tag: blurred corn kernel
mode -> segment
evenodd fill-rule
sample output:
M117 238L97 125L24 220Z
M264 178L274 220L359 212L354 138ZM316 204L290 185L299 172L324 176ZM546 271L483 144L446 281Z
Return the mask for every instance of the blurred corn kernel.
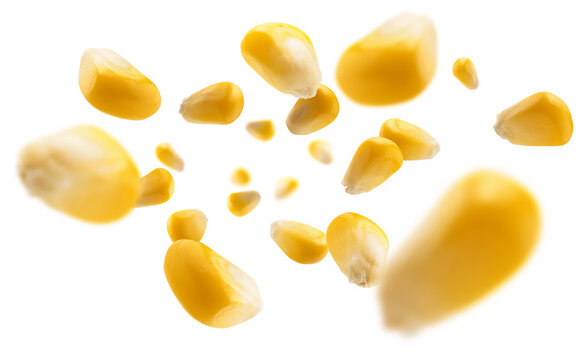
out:
M272 139L275 134L275 127L274 123L270 120L262 120L258 121L254 121L250 122L246 125L246 129L250 135L259 140L264 141L268 141Z
M228 196L227 205L230 212L234 215L240 217L246 215L256 208L259 203L261 198L260 194L256 191L245 191L233 193Z
M465 57L461 57L454 62L452 71L454 76L466 87L471 90L478 88L479 82L477 73L474 65L472 61Z
M240 88L236 85L230 82L221 82L204 88L196 92L184 100L180 107L179 112L185 120L192 123L225 125L234 122L239 116L243 110L244 102L243 94Z
M174 181L172 175L166 170L158 167L140 179L140 195L136 205L137 207L141 207L162 204L169 200L172 196L174 192Z
M183 160L169 143L161 143L155 148L155 153L159 161L168 167L177 171L184 171L184 162Z
M207 217L201 211L194 209L190 209L186 210L182 210L174 213L168 218L167 225L167 231L170 237L173 242L181 239L199 241L201 240L205 232L207 224Z
M237 185L242 186L248 185L251 181L251 176L248 170L242 167L238 167L240 168L235 169L232 174L231 177L231 181L235 184Z
M379 136L386 138L396 143L402 152L403 160L414 160L431 159L439 152L440 147L437 141L424 130L417 126L402 120L396 119L389 119L382 124Z
M335 94L328 88L321 84L319 86L315 96L307 99L299 99L294 106L287 117L286 124L291 133L298 135L306 135L322 129L334 121L338 115L339 111L339 103Z
M309 143L308 150L311 156L316 160L324 164L330 164L333 160L332 149L331 145L327 142L323 140L314 140Z
M325 257L328 252L325 233L308 225L294 221L286 221L283 220L272 223L271 228L271 237L285 254L291 259L302 264L311 264L319 262Z
M286 198L292 195L297 189L299 185L299 181L292 177L283 177L277 181L276 186L275 195L276 199L281 200Z

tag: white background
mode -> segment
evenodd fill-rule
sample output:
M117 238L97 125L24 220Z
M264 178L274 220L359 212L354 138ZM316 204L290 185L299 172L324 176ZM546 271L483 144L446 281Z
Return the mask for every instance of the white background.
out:
M101 1L90 2L6 1L0 5L2 52L0 59L0 102L2 178L0 256L0 359L288 359L495 359L583 359L584 260L584 136L582 131L584 70L582 11L577 1L512 2L428 1L240 1L226 4L220 1ZM329 256L316 265L300 265L288 259L269 237L269 224L278 218L302 221L324 230L332 218L346 211L358 212L377 222L390 238L390 257L454 180L472 170L486 166L514 176L532 190L540 200L545 222L541 241L531 260L514 278L480 304L412 337L383 330L376 289L363 289L348 283ZM88 122L107 130L129 150L143 174L159 166L153 151L159 142L169 141L186 160L185 172L175 174L176 190L173 198L164 205L138 209L121 222L99 226L82 223L61 214L28 196L16 173L17 152L26 143L47 134ZM385 20L403 11L423 13L434 19L439 39L438 70L429 88L415 100L399 106L370 108L355 105L340 93L334 77L336 63L343 50ZM165 221L172 212L187 208L200 208L210 218L203 242L250 274L258 283L264 303L264 311L248 322L229 329L213 329L196 322L180 306L167 284L162 263L169 243ZM239 44L246 31L258 24L271 21L291 23L306 32L313 41L323 74L323 82L338 94L341 110L337 121L309 137L290 135L284 119L296 100L271 88L244 62ZM155 115L145 121L129 121L102 114L85 101L77 85L79 60L88 47L108 47L119 53L156 83L162 95L162 106ZM377 134L382 121L393 116L422 126L438 139L443 149L434 160L404 163L401 170L373 192L357 196L344 194L340 181L358 143ZM569 105L576 125L570 144L556 148L516 147L499 138L492 129L498 112L527 96L542 90L554 92ZM245 107L239 119L230 126L209 126L186 123L177 112L182 99L199 89L222 80L237 83L245 94ZM262 203L248 217L234 218L224 205L228 193L238 190L228 179L236 166L247 166L254 177L250 188L262 192ZM477 91L468 91L451 75L452 62L463 55L474 60L481 83ZM270 118L278 124L276 137L267 144L253 139L244 131L247 121ZM314 137L331 141L336 161L328 167L310 159L305 147ZM302 182L296 195L280 203L273 199L274 181L290 174Z

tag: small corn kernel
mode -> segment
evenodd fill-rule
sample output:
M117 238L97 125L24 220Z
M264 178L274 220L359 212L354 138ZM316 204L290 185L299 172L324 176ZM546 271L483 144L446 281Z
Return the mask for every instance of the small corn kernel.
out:
M236 169L235 169L231 176L231 181L235 184L240 186L244 186L249 184L251 180L251 176L249 172L244 168L240 167Z
M370 191L384 182L402 166L403 160L403 156L401 151L397 144L390 140L383 137L375 137L367 140L362 143L357 150L346 172L342 183L346 188L346 192L350 194L358 194Z
M478 77L475 67L472 61L465 57L457 59L453 65L452 71L454 76L467 88L473 90L477 88L479 84Z
M227 328L241 323L250 319L259 313L263 306L257 285L250 276L205 245L197 241L185 240L179 240L172 243L167 252L164 264L164 269L166 277L171 289L184 309L196 320L206 325L217 328Z
M559 146L568 143L571 138L573 130L573 125L571 113L567 106L560 98L553 94L548 92L541 92L530 96L525 99L501 112L497 117L497 122L494 127L497 134L501 137L516 145L539 146Z
M274 137L275 133L275 128L274 123L270 120L263 120L257 121L250 122L246 125L246 129L250 135L259 140L264 141L268 141Z
M123 217L135 207L139 194L139 173L132 159L122 146L108 134L94 126L82 125L40 139L24 147L20 154L18 168L20 178L31 195L41 198L46 204L73 217L90 222L102 223L114 221Z
M431 159L439 152L440 147L437 141L424 130L417 126L407 122L397 119L390 119L384 122L380 130L380 136L388 139L396 143L402 152L403 160L414 160Z
M431 20L424 16L412 14L401 14L391 19L369 34L351 46L343 53L337 66L336 77L341 90L354 101L366 105L390 105L407 101L419 95L430 83L434 75L436 67L436 34L434 26Z
M205 232L207 224L207 218L201 211L194 209L187 210L184 210L173 213L168 219L167 224L167 231L170 237L173 242L182 239L200 241L202 238Z
M279 200L284 199L292 195L297 189L299 185L299 181L297 179L290 177L285 177L278 180L276 184L275 197Z
M440 320L471 305L486 296L513 275L529 257L537 243L541 225L540 213L535 198L525 187L507 176L491 171L477 171L465 177L451 188L407 244L390 260L381 288L381 297L386 326L402 330L412 331Z
M239 116L243 110L244 102L243 94L240 88L236 85L230 82L223 82L211 85L196 92L184 100L180 107L179 112L186 121L193 123L226 125L235 121Z
M79 75L79 85L83 95L89 103L97 109L112 116L132 120L141 120L149 117L158 111L161 103L160 93L155 85L121 56L109 49L87 49L83 55L80 66Z
M335 120L339 112L339 103L335 94L328 88L321 84L319 86L315 96L307 99L299 99L294 106L287 117L286 124L291 133L298 135L304 135L312 133L321 129L327 126Z
M380 227L369 219L356 213L344 213L333 220L328 227L326 234L327 245L332 257L340 269L348 278L350 282L363 287L371 287L376 285L381 281L388 250L388 240L386 235Z
M267 82L281 92L302 98L309 98L314 96L321 81L321 73L314 48L310 40L306 34L294 26L281 23L265 23L252 28L244 37L241 44L241 50L244 60Z
M233 215L240 217L246 215L256 208L259 203L261 198L260 194L256 191L246 191L242 192L231 193L228 197L227 204L228 208Z
M316 160L324 164L330 164L333 160L332 149L331 145L327 142L323 140L314 140L308 145L308 150L311 156Z
M170 199L174 192L174 181L172 175L166 170L158 167L140 179L140 195L136 205L138 207L156 205L164 203Z
M312 264L321 261L326 255L328 251L325 235L323 232L305 224L293 221L282 221L272 222L271 229L271 237L285 254L291 259L302 264Z
M166 166L177 171L184 171L184 163L183 159L182 159L171 145L167 143L161 143L156 147L155 152L158 160Z

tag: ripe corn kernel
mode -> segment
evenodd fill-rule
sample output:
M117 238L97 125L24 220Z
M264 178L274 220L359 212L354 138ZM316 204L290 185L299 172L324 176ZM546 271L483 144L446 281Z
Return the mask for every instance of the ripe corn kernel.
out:
M259 203L261 198L260 194L256 191L245 191L233 193L228 196L227 205L230 212L234 215L240 217L246 215L256 208Z
M350 282L363 287L371 287L376 285L381 281L388 250L388 240L386 235L380 227L369 219L361 215L349 212L338 216L331 222L326 231L326 239L328 248L334 260L340 269L348 278Z
M307 99L299 99L294 106L287 117L286 124L291 133L298 135L304 135L312 133L321 129L327 126L335 120L339 112L339 103L337 98L333 91L321 84L319 86L315 96Z
M200 241L205 233L208 221L206 216L201 211L194 209L187 209L189 210L184 210L173 213L168 219L167 224L167 231L170 237L173 242L182 239Z
M250 122L246 125L246 129L250 135L259 140L264 141L268 141L272 139L275 134L275 127L274 123L270 120L262 120L258 121L254 121Z
M221 82L204 88L196 92L184 100L180 107L179 112L185 120L192 123L225 125L233 123L239 116L243 110L244 102L243 94L240 88L236 85L230 82Z
M101 223L111 222L122 218L134 208L139 195L139 172L131 157L119 143L107 133L96 127L88 125L80 125L42 138L25 146L20 153L18 167L19 177L30 194L43 200L47 205L76 218L90 222Z
M397 144L390 140L383 137L375 137L366 140L360 145L347 169L342 183L346 188L346 192L350 194L358 194L370 191L380 185L399 169L402 165L403 161L403 156L401 151Z
M417 126L402 120L396 119L389 119L382 124L379 136L386 138L396 143L402 152L403 160L420 160L433 158L439 152L440 147L437 141L429 134L424 130Z
M169 248L165 257L164 268L166 277L171 289L184 309L196 320L206 325L217 328L227 328L241 323L250 319L259 313L263 306L257 285L251 277L242 270L200 242L189 240L176 240Z
M297 189L299 185L299 181L297 179L290 177L285 177L277 180L275 194L276 199L281 200L286 198L292 195Z
M471 90L478 88L479 83L477 74L476 69L472 61L466 57L462 57L457 59L453 65L452 71L454 76L466 87Z
M281 92L301 98L309 98L315 96L322 77L315 51L311 42L307 35L299 29L291 25L280 23L265 23L252 28L244 37L241 44L242 56L251 68L255 70L266 82Z
M271 228L271 237L285 254L291 259L302 264L311 264L319 262L325 257L328 252L328 248L326 242L325 233L308 225L294 221L286 221L283 220L272 223Z
M494 171L476 171L465 177L452 187L410 240L389 263L381 289L381 297L386 326L393 328L410 331L441 320L454 313L466 308L486 296L513 275L529 257L537 243L541 225L540 214L536 200L528 190L513 179Z
M166 170L158 167L140 179L140 195L136 205L138 207L156 205L164 203L170 199L174 192L174 181L172 175Z
M231 176L231 181L235 184L240 186L244 186L249 184L251 181L251 176L249 172L249 171L242 167L238 167L240 168L235 169Z
M122 57L110 49L88 49L82 56L79 73L79 84L82 94L90 104L100 111L113 116L130 120L140 120L145 119L156 113L161 104L160 94L153 82L141 73Z
M168 167L177 171L184 171L184 162L183 160L169 143L162 143L157 146L155 150L156 156L161 163Z
M413 14L401 14L391 19L352 45L343 53L337 66L336 75L338 83L342 91L353 101L366 105L390 105L405 102L419 95L430 83L434 75L436 67L436 34L434 26L431 20L425 16Z
M502 111L497 117L497 121L494 128L497 134L501 137L516 145L539 146L558 146L567 144L571 138L573 130L573 125L571 113L567 106L560 98L553 94L548 92L539 92Z
M330 164L333 160L332 149L331 145L327 142L323 140L314 140L308 145L308 150L311 156L316 160L324 164Z

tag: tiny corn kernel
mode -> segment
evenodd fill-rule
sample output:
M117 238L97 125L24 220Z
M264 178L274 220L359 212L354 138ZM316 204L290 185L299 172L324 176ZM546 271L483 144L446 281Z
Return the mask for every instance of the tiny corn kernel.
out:
M231 177L231 181L235 184L237 185L242 186L248 185L251 181L251 176L248 170L242 167L238 167L240 168L235 169L232 174Z
M319 86L315 96L307 99L299 99L294 106L287 117L286 124L291 133L298 135L304 135L312 133L321 129L327 126L335 120L339 112L339 103L337 98L333 91L321 84Z
M202 238L205 232L207 224L207 218L201 211L194 209L187 209L189 210L184 210L173 213L168 219L167 224L167 231L170 237L173 242L182 239L200 241Z
M323 140L314 140L309 143L308 150L310 155L316 160L324 164L330 164L333 160L332 149L331 145L327 142Z
M265 23L252 28L244 37L241 44L242 56L251 68L255 70L266 82L281 92L301 98L309 98L315 96L322 77L315 51L311 42L306 34L294 26L281 23Z
M293 221L286 221L282 220L272 223L271 228L271 237L285 254L291 259L302 264L312 264L321 261L326 255L328 251L325 235L323 232L308 225Z
M454 76L466 87L471 90L478 88L479 82L477 73L474 65L472 61L465 57L461 57L454 62L452 70Z
M243 110L244 102L243 94L240 88L236 85L230 82L223 82L211 85L196 92L184 100L180 107L179 112L186 121L193 123L226 125L235 121L239 116Z
M274 123L270 120L262 120L258 121L254 121L250 122L246 125L246 129L250 135L259 140L264 141L268 141L272 139L275 134L275 127Z
M233 193L228 196L227 205L230 212L234 215L240 217L246 215L256 208L259 203L261 198L260 194L256 191L245 191Z
M166 170L158 167L140 179L140 195L136 205L138 207L156 205L164 203L170 199L174 192L174 181L172 175Z
M494 127L497 134L501 137L516 145L539 146L559 146L567 144L571 138L573 130L573 125L571 113L567 106L560 98L553 94L548 92L539 92L502 111L497 117L497 121Z
M433 158L439 151L440 147L437 141L424 130L417 126L402 120L396 119L390 119L384 122L380 130L380 136L388 139L396 143L402 152L403 160L420 160Z
M141 73L122 57L110 49L88 49L82 56L79 73L79 85L83 95L89 103L97 109L110 115L130 120L141 120L149 117L158 111L161 103L160 93L154 83Z
M275 197L279 200L284 199L292 195L297 189L299 185L299 181L297 179L290 177L285 177L278 180L276 184Z
M184 163L183 159L182 159L171 145L167 143L161 143L156 147L155 152L157 157L159 161L168 167L177 171L184 171Z

